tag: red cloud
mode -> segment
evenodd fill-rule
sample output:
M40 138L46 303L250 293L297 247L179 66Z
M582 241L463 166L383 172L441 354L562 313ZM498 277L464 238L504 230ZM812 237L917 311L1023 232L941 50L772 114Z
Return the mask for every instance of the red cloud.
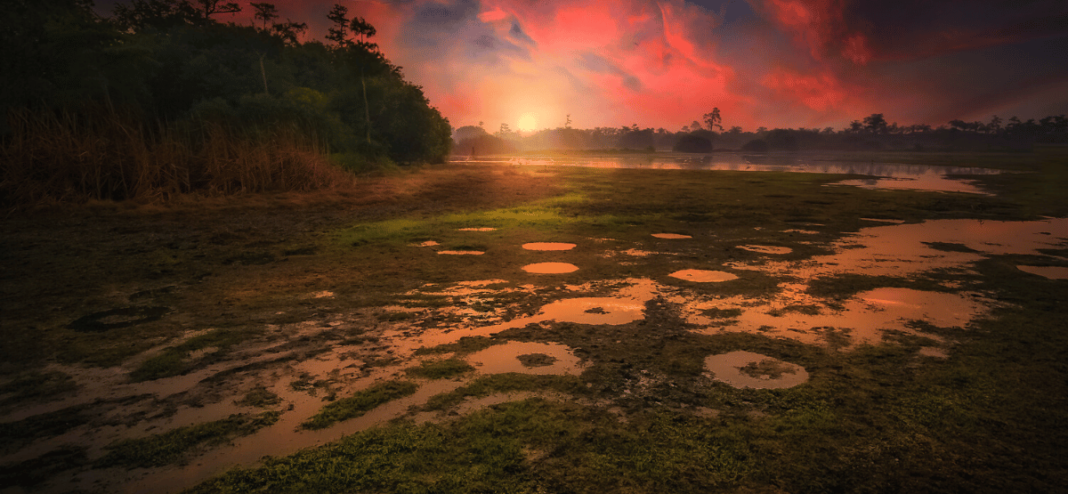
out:
M837 55L861 65L866 64L872 57L867 36L851 23L847 21L845 13L846 0L756 0L753 5L768 16L779 25L794 35L796 41L808 49L813 58L822 59L829 55Z
M760 84L773 91L777 98L784 101L796 101L814 110L821 112L838 108L846 99L847 93L837 79L828 73L817 75L805 75L780 69L764 76Z

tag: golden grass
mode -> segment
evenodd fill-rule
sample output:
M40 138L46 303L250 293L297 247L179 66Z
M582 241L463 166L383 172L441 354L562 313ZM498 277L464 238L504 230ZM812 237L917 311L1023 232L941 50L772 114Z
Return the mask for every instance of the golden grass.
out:
M149 125L135 117L107 111L84 114L14 111L8 117L10 132L0 144L0 205L18 206L73 202L129 200L151 201L191 194L218 196L248 193L325 190L350 187L354 181L353 175L331 164L323 147L314 139L291 129L257 129L240 131L205 122L197 128L180 130L163 124Z

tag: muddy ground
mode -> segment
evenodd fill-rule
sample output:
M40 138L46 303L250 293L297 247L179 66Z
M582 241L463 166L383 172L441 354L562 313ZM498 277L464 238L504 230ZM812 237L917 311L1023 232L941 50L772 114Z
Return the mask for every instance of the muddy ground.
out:
M875 155L837 159L994 167L1014 173L966 177L992 195L868 189L828 185L858 176L460 164L360 179L358 190L140 204L94 204L9 212L2 222L0 290L0 487L6 492L412 491L619 492L705 491L750 492L1055 490L1068 481L1065 421L1068 417L1068 282L1048 273L1067 268L1068 158L1054 151L1014 155ZM544 241L575 245L546 250L523 246ZM539 273L549 263L567 263L559 272ZM884 239L909 237L907 248Z

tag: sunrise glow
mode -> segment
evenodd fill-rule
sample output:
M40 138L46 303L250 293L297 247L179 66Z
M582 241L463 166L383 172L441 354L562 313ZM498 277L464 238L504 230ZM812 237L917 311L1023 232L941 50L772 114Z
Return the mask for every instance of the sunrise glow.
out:
M1048 21L1054 13L984 1L968 10L987 15L959 16L933 2L907 2L910 16L887 15L894 10L879 2L812 0L625 0L619 1L417 0L409 2L356 1L351 8L378 28L378 44L456 128L484 121L488 129L504 123L518 130L561 127L569 113L575 128L630 125L677 130L719 107L725 127L841 128L871 113L885 113L890 122L942 125L954 118L988 121L993 114L1034 118L1068 112L1068 66L1045 63L1042 55L1068 51L1066 30ZM524 99L537 95L546 114L516 123L528 110L515 108L517 94ZM1012 65L1015 77L994 67ZM311 2L300 2L301 9L311 11ZM319 7L324 13L332 0Z
M518 130L525 132L529 132L533 131L537 129L537 122L535 117L531 114L527 113L522 115L519 119L516 125Z

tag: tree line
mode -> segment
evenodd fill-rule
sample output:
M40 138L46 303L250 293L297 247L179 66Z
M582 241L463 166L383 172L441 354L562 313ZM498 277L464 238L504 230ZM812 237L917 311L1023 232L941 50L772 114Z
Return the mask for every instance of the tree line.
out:
M460 154L495 154L519 151L556 149L573 150L612 149L638 151L667 151L705 153L713 150L772 151L822 150L922 150L943 151L966 150L1015 150L1028 149L1035 143L1068 143L1068 119L1064 114L1023 121L1014 116L1006 120L994 115L989 122L954 120L937 127L923 124L905 126L889 121L879 112L853 121L846 127L768 129L764 126L748 132L739 126L723 127L721 111L716 108L676 132L661 128L642 128L637 125L586 129L571 129L569 114L565 126L523 134L513 131L505 124L492 134L481 125L459 127L454 134L456 152Z

